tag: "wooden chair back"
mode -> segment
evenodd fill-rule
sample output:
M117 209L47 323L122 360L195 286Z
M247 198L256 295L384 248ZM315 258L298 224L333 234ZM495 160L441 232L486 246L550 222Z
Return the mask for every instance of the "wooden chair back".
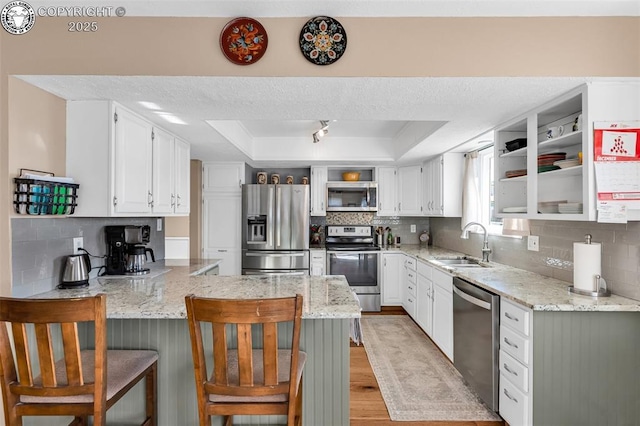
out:
M197 392L200 404L209 404L209 394L239 397L266 397L281 394L287 395L286 402L296 401L298 378L301 373L298 369L302 303L302 295L288 298L237 300L200 298L190 295L185 298L192 345ZM278 342L278 323L293 322L293 329L290 343L291 353L290 370L286 381L279 381ZM213 370L210 375L207 371L202 332L202 323L210 323L212 331ZM237 357L237 380L229 380L230 365L234 366ZM259 324L262 329L262 339L254 338L252 326ZM262 351L262 366L255 365L254 355L257 348ZM234 342L229 335L230 329L237 328L237 337ZM251 409L241 409L234 414L251 414ZM262 375L256 373L260 369L264 371ZM292 408L285 407L283 414ZM209 413L215 412L215 408L210 408ZM233 362L229 363L232 352ZM200 406L201 414L204 407ZM227 410L226 414L232 414Z

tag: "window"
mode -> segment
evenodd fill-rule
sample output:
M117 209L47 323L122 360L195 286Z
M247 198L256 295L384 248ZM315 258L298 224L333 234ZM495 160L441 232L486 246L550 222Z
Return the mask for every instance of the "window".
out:
M487 228L490 234L502 235L502 219L496 217L495 202L494 165L495 166L493 145L478 151L478 165L477 169L478 177L478 188L480 193L481 207L481 221Z

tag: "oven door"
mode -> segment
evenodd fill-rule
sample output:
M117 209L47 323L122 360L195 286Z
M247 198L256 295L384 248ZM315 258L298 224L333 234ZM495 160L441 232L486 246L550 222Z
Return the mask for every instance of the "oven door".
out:
M327 251L328 259L328 269L329 275L345 275L350 287L358 294L365 294L369 293L380 294L380 288L378 278L378 266L379 252L375 251Z

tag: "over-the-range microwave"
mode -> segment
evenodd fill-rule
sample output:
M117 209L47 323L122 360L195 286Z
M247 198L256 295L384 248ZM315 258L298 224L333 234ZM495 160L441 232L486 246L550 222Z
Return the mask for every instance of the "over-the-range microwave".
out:
M357 182L331 181L327 183L327 211L340 211L344 212L367 211L377 211L377 182Z

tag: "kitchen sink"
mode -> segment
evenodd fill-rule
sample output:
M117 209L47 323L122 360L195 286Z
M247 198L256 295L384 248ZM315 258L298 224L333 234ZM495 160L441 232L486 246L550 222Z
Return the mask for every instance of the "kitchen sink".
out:
M433 260L434 263L439 264L444 266L459 267L487 267L487 265L481 264L480 261L470 258L442 258Z

